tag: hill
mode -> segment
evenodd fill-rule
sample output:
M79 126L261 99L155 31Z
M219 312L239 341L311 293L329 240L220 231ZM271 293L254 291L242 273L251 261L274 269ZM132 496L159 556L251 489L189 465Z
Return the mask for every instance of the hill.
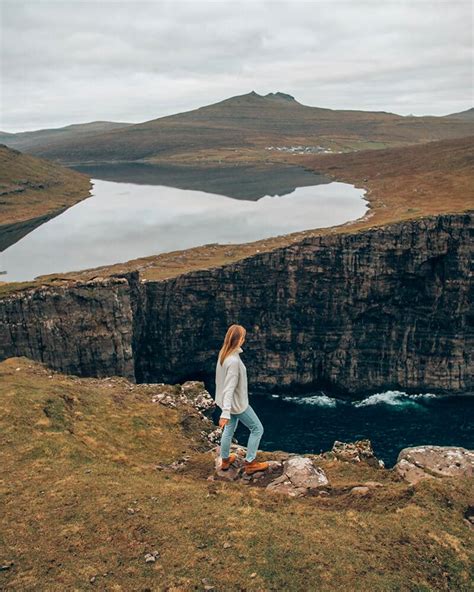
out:
M172 408L151 401L153 395L179 392L180 385L135 385L122 378L86 379L59 374L25 358L12 358L0 364L0 438L2 454L1 502L5 511L2 519L0 589L5 590L177 590L236 590L335 591L444 590L468 591L472 549L469 545L471 527L466 519L472 489L466 479L426 479L414 485L401 481L393 472L365 464L318 459L331 483L330 495L299 498L270 494L261 487L210 479L213 475L213 458L204 442L210 427L189 404L179 404ZM366 495L354 495L350 489L370 480L378 485ZM262 458L277 458L285 453L267 453Z
M204 162L230 154L230 160L238 160L241 153L247 151L252 153L251 158L269 156L269 147L307 146L313 150L326 149L340 151L410 144L474 134L474 125L454 118L432 117L404 117L390 113L327 109L302 105L291 96L280 92L263 95L252 92L190 111L116 129L90 133L81 137L57 139L52 143L48 138L22 145L28 152L69 164L126 161L156 161Z
M470 122L474 121L474 107L467 110L461 112L450 114L444 117L446 117L464 120Z
M74 141L79 138L91 134L102 133L113 130L124 128L133 124L102 121L96 121L82 124L73 124L59 128L44 129L33 131L13 133L0 132L0 141L12 148L28 151L36 146L49 145L53 145L59 141Z
M89 196L91 184L87 176L49 161L25 154L0 144L0 217L1 221L0 230L0 250L3 250L44 222L60 213L72 205Z

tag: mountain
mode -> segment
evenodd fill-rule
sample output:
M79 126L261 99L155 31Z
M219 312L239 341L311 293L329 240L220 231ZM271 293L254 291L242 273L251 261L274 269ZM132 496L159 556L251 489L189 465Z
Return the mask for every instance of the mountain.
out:
M102 133L109 131L126 127L133 124L129 123L125 123L102 121L95 121L82 124L73 124L59 128L44 129L33 131L14 133L0 132L0 141L9 146L21 150L25 149L30 149L36 146L42 146L46 144L54 144L56 141L69 140L73 141L79 137L85 136L89 134Z
M474 121L474 107L471 108L461 112L451 114L444 116L454 119L460 119L471 122Z
M338 151L393 146L466 136L474 133L474 124L452 118L434 117L407 117L385 112L371 112L351 110L338 110L302 105L290 95L279 92L260 95L253 91L247 94L234 97L190 111L113 129L87 132L83 135L55 137L53 143L50 137L27 139L22 149L31 153L66 163L89 163L144 160L148 161L179 160L183 162L217 159L224 155L231 161L246 153L268 156L269 152L264 148L296 145L328 147Z
M89 196L91 184L87 176L49 161L19 152L4 145L0 145L0 251L5 249L38 226L76 203Z

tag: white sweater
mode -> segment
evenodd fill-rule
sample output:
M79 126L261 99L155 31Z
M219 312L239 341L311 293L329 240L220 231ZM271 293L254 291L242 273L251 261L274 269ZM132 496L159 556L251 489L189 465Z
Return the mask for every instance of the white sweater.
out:
M246 410L249 404L248 395L247 373L246 368L239 355L243 350L239 347L236 351L226 357L222 366L218 359L216 365L216 376L215 380L216 384L215 399L217 405L222 409L221 418L226 418L230 419L230 414L237 414Z

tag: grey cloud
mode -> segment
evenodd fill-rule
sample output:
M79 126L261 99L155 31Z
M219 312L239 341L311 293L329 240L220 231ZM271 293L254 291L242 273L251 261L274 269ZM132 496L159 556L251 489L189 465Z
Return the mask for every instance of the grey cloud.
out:
M264 93L279 90L291 93L304 104L336 108L370 109L420 114L444 114L473 106L472 55L472 6L470 1L428 0L370 0L256 1L160 2L56 0L1 0L1 28L2 46L1 67L2 85L0 130L13 131L50 127L98 119L140 121L190 109L252 90Z

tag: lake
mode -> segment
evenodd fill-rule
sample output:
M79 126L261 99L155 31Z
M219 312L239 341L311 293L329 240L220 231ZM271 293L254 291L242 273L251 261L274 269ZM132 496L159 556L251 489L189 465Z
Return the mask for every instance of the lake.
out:
M2 281L28 281L39 275L78 270L122 262L141 257L213 243L243 243L303 230L338 225L362 216L368 211L364 191L346 183L332 182L326 178L295 167L279 167L244 171L238 169L214 176L208 171L198 174L184 173L168 167L164 171L145 165L94 167L90 174L119 178L120 182L93 178L93 195L40 226L4 251L1 256ZM214 190L227 191L231 196L201 190L210 187ZM273 193L262 194L265 178ZM143 178L150 184L125 181Z
M264 425L264 433L259 448L263 450L282 450L299 453L319 453L331 449L335 440L350 442L361 439L370 439L377 457L385 462L387 467L393 466L401 449L408 447L428 444L444 446L459 446L474 449L474 395L436 395L428 393L408 394L398 391L385 391L354 401L339 399L327 393L319 392L304 396L249 394L250 402ZM248 430L239 423L235 434L240 444L247 446ZM219 409L215 415L216 424L220 413Z

